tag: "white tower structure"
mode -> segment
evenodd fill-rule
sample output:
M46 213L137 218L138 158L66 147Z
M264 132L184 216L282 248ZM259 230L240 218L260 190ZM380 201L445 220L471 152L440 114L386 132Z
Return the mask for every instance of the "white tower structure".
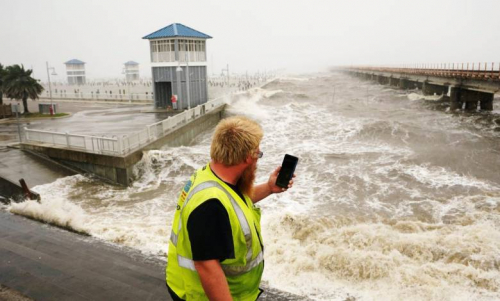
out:
M129 61L124 64L124 71L126 79L127 82L139 80L139 65L137 62L131 61Z
M68 84L73 85L79 85L84 84L86 83L85 66L85 62L81 61L77 59L73 59L65 63L66 67L67 78Z
M166 108L172 105L171 99L172 95L177 95L177 105L179 110L193 107L208 102L207 69L207 61L206 40L212 37L179 23L174 23L150 34L142 38L150 40L150 48L152 71L152 75L154 90L155 108Z

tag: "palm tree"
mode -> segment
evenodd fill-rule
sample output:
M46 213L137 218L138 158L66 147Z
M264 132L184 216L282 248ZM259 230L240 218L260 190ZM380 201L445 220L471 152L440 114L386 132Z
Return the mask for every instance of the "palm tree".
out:
M0 64L0 105L3 105L3 91L4 85L3 77L5 73L4 65Z
M3 90L7 97L14 99L22 99L23 103L24 110L24 114L29 113L27 101L28 97L34 100L43 92L43 88L38 81L31 77L32 71L31 69L25 70L23 65L13 65L7 67L5 76L3 77L4 81L4 88Z

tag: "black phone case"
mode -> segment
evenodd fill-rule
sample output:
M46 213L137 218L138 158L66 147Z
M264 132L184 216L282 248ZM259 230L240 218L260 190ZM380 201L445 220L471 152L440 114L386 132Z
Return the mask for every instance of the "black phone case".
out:
M283 170L283 166L285 162L286 156L289 156L295 159L294 165L291 171L290 176L289 178L284 178L284 177L281 172L279 173L275 184L279 187L283 188L287 188L288 186L289 181L293 178L293 175L295 171L296 167L298 163L298 158L294 156L286 154L284 160L283 158L282 169L280 170Z

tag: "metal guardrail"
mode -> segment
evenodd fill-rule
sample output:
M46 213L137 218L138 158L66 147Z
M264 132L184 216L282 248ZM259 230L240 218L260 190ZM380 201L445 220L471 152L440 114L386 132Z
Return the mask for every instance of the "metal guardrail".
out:
M148 125L142 130L129 135L125 135L108 137L85 135L81 135L24 128L27 142L36 142L65 147L69 149L85 152L112 155L124 155L134 151L145 145L157 140L163 137L177 128L206 114L216 109L224 104L223 100L220 98L208 102L191 109L170 117L159 122Z
M491 80L500 81L500 63L498 63L498 67L493 63L445 63L441 64L416 64L393 67L381 66L367 66L345 67L342 69L361 72L384 72L406 74L426 75L443 77L462 78L482 80Z
M52 99L60 99L83 100L99 100L124 101L153 101L155 96L151 93L146 94L136 93L125 94L91 93L80 93L52 92ZM41 95L42 98L50 98L50 91L47 90L44 94Z

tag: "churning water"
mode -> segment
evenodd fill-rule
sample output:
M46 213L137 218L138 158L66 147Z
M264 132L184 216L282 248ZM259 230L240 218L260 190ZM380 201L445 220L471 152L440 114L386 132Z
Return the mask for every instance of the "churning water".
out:
M264 127L265 135L261 147L265 154L259 161L258 182L265 181L269 173L280 164L284 153L300 157L295 187L284 194L272 196L258 204L263 208L263 234L266 245L264 279L270 286L318 300L343 300L347 298L364 300L500 300L500 145L500 120L498 108L492 113L453 114L445 112L444 105L435 97L423 97L414 91L408 93L337 74L319 74L313 77L281 78L259 89L236 95L229 102L227 115L243 114L255 119ZM42 196L42 204L27 202L10 206L11 211L69 227L109 241L139 249L148 254L162 256L166 254L171 222L178 194L191 173L208 161L212 130L200 136L189 146L147 152L135 171L138 179L129 189L117 188L79 175L62 178L52 183L34 187Z

